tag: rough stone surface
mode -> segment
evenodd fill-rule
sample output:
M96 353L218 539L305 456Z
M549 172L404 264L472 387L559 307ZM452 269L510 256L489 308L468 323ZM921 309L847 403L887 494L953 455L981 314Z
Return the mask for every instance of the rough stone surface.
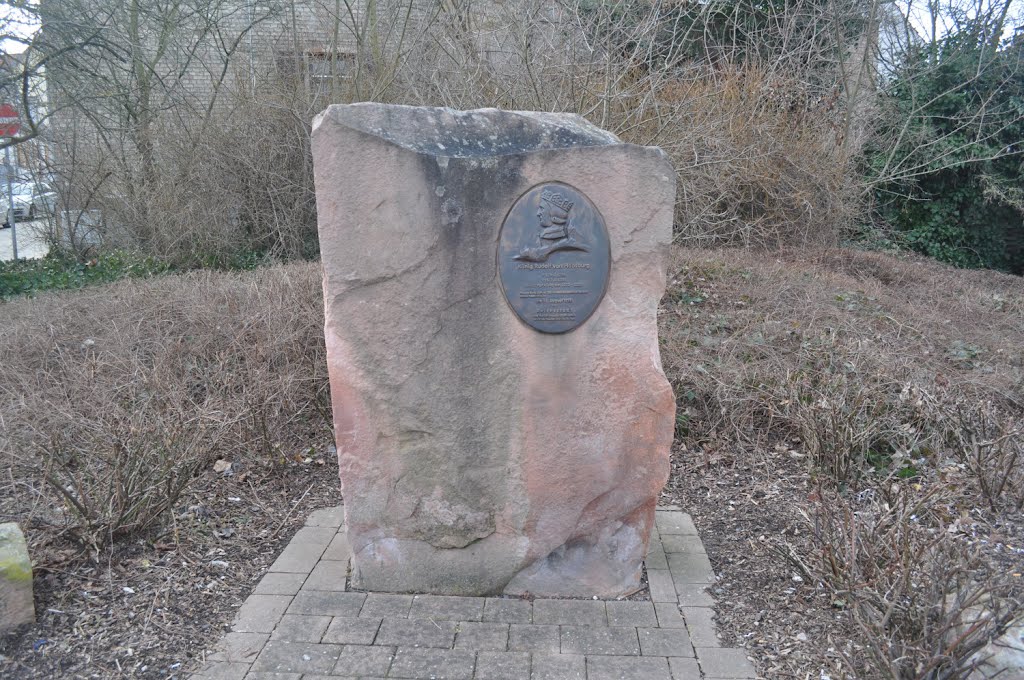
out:
M0 631L8 630L18 626L35 622L32 582L32 568L24 535L16 523L0 523Z
M1008 629L1002 636L988 644L973 657L981 662L968 678L972 680L986 680L998 678L1024 678L1024 621L1020 620Z
M367 104L329 107L314 123L313 147L326 308L325 331L354 587L375 591L613 597L635 589L653 523L656 498L667 479L675 398L661 368L656 329L656 308L664 289L674 196L674 174L663 151L625 144L577 116L485 110L469 112ZM611 265L606 294L596 310L580 327L559 335L538 332L521 321L506 302L497 273L497 246L506 212L530 189L548 181L566 184L585 195L602 215L610 240Z
M701 668L706 677L719 679L742 680L755 676L755 670L752 663L748 660L746 650L737 648L697 648L697 654Z

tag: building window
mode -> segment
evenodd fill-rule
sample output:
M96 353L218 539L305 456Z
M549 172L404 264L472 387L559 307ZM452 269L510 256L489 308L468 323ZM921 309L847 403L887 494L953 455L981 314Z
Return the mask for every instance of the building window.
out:
M307 85L311 93L318 95L327 94L332 91L332 86L349 78L354 74L356 61L354 53L346 53L332 52L321 50L306 51L304 58L305 72Z

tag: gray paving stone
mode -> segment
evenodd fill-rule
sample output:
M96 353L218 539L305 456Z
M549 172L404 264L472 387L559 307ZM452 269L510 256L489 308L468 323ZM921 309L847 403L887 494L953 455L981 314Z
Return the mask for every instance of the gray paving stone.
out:
M240 608L232 628L234 632L270 633L274 628L293 600L292 596L282 595L251 595Z
M306 526L341 528L344 522L344 505L314 510L308 517L306 521Z
M429 678L439 680L470 680L473 675L475 663L475 653L461 650L421 649L399 646L388 677L399 678Z
M675 585L671 572L666 570L647 569L647 575L651 600L655 602L677 602L676 596Z
M652 541L652 545L650 546L644 562L647 569L668 569L668 564L666 555L659 542Z
M306 577L306 574L296 573L273 572L265 574L252 593L256 594L289 595L295 595L299 590Z
M270 572L308 573L312 570L337 532L336 529L324 527L301 527L285 549L270 568Z
M588 680L672 680L670 669L666 658L652 657L588 656L586 660Z
M213 654L209 655L207 659L214 662L241 663L251 664L256 658L269 637L267 633L230 632L223 636L216 646Z
M191 677L204 680L243 680L250 669L250 665L245 663L215 662L209 662L197 673Z
M702 676L696 659L692 658L673 657L668 659L674 680L700 680Z
M529 651L533 652L557 654L561 651L559 626L555 625L527 624L511 624L509 636L509 651Z
M566 653L592 655L639 655L641 651L638 641L636 628L630 627L584 626L561 626L561 652Z
M607 621L605 610L605 605L604 601L540 599L533 602L533 622L540 624L564 624L569 625L585 622L589 625L605 625Z
M360 617L408 617L413 599L412 595L380 593L369 593L359 613Z
M339 533L341 508L313 513L239 612L235 631L223 637L200 679L236 680L314 680L333 678L431 678L567 680L657 680L672 677L676 680L700 680L702 667L707 680L743 680L757 676L744 650L722 649L713 630L713 597L704 590L715 576L688 514L659 509L646 563L652 601L530 600L516 599L344 592L351 551L344 533ZM693 659L693 645L706 651Z
M681 511L681 507L675 504L670 503L666 503L662 504L659 504L656 508L657 511Z
M430 595L415 595L409 615L410 618L417 618L454 621L481 621L485 602L485 597L473 597Z
M395 654L395 647L377 646L346 645L342 650L333 671L334 675L351 676L386 676Z
M252 667L253 671L285 673L329 673L334 666L341 650L341 645L294 642L279 640L270 640Z
M678 535L668 535L663 538L661 542L665 553L669 554L684 553L694 553L705 554L706 552L702 542L699 536L691 534L680 534Z
M709 584L703 583L677 583L675 584L678 600L680 605L690 607L712 607L714 604L714 598L707 590Z
M612 626L658 626L654 606L651 602L635 601L607 601L606 605L608 624Z
M675 584L692 584L697 583L710 584L716 580L713 568L706 554L700 553L674 553L668 555L669 568Z
M336 617L331 622L320 642L353 645L369 645L374 643L379 629L381 625L382 619L365 617L356 618L346 617Z
M280 621L271 636L272 639L285 640L300 642L320 642L332 619L330 616L286 615Z
M643 656L694 657L694 650L685 628L637 628L640 645Z
M738 648L704 647L697 647L697 660L705 676L724 680L753 680L756 676L756 671L752 663L747 657L747 650Z
M532 603L526 600L499 598L486 598L483 621L488 622L515 623L532 623Z
M385 618L375 641L376 645L399 645L407 647L453 648L457 622L451 621L436 621L424 619L413 619Z
M481 651L477 653L475 676L475 680L524 680L530 677L530 655L525 652L507 652Z
M720 645L713 620L714 613L712 609L700 607L683 607L681 611L686 622L686 628L695 647L719 647Z
M581 655L563 654L532 654L532 667L531 680L584 680L586 675L586 666L585 657Z
M347 562L352 556L352 551L346 535L343 533L338 533L333 538L323 554L321 559Z
M654 603L655 609L657 615L659 628L685 628L686 624L681 612L679 606L674 603L664 602L666 603Z
M366 593L300 590L287 610L289 614L336 616L356 618L366 597Z
M690 515L686 513L674 511L656 511L656 523L659 534L663 541L667 535L677 535L681 534L698 535L698 533Z
M345 591L346 587L348 562L321 559L316 565L302 586L302 590L333 591Z
M506 651L509 635L509 624L472 622L458 622L456 630L455 648L482 651Z

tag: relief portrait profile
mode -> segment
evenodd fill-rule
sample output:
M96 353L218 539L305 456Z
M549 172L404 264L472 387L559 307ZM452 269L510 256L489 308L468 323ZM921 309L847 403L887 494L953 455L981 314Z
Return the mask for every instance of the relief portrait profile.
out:
M544 262L552 253L565 250L573 250L589 252L590 246L573 223L572 216L573 201L567 194L557 190L545 189L539 198L536 216L539 222L539 240L534 245L525 247L514 256L515 260L530 262Z

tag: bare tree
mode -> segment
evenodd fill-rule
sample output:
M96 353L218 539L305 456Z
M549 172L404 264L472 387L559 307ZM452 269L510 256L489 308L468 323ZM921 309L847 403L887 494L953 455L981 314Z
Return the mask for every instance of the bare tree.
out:
M235 55L244 47L247 33L281 10L276 5L263 3L249 8L227 0L63 0L56 2L44 0L38 12L43 24L36 41L56 54L58 45L69 43L77 47L49 61L45 71L52 139L61 151L50 168L66 187L61 199L71 211L102 210L106 221L120 225L122 234L144 249L159 253L167 244L166 214L159 214L160 197L190 173L207 133L212 113L221 101ZM74 35L98 36L85 44L75 43ZM168 134L175 131L173 147L168 147Z
M891 134L879 144L885 150L884 161L873 176L869 187L912 179L945 166L962 163L969 148L981 148L1024 119L1024 112L1018 107L1001 106L992 96L979 99L975 105L958 111L950 132L939 137L914 138L922 129L917 123L928 116L930 107L943 98L958 97L970 92L982 81L991 76L1004 61L999 59L998 51L1001 39L1013 16L1012 11L1021 12L1020 3L1013 0L906 0L893 6L893 33L908 36L904 44L896 44L897 49L880 45L877 60L884 64L891 77L880 85L883 94L891 94L908 105L889 114L898 118L890 123ZM957 81L935 87L940 58L954 58L954 54L939 55L949 35L966 36L972 26L985 32L973 37L985 47L977 50L977 43L966 39L960 44L949 44L947 48L974 56L973 68ZM972 155L966 162L981 163L1024 153L1024 148L1002 145L991 148L991 153ZM1017 59L1017 68L1000 72L998 89L1022 77L1024 65ZM914 71L902 67L915 50L927 53L927 62L916 61ZM899 93L889 91L889 86L899 86ZM1015 22L1021 26L1019 15Z

